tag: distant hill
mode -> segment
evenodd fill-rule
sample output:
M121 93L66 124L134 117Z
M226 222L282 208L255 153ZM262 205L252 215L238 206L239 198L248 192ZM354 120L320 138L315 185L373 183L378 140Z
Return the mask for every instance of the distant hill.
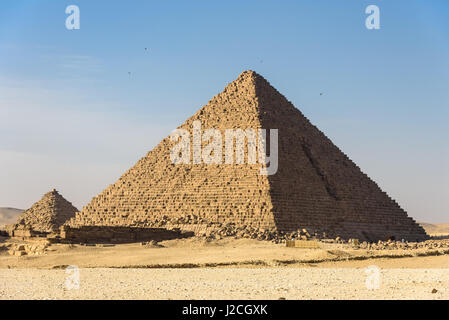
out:
M8 224L13 224L17 221L18 216L22 214L24 210L13 208L0 208L0 227L1 227Z
M422 226L429 235L449 235L449 223L436 224L424 223L420 222L419 224Z

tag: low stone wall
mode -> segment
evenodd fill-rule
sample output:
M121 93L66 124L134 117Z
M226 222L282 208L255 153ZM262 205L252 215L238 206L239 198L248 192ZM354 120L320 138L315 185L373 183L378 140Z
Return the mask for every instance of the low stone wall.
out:
M47 233L40 232L30 229L32 228L27 228L21 225L7 225L5 229L5 233L10 237L26 239L31 238L42 237L46 237Z
M144 228L122 227L98 226L86 226L75 228L65 226L61 228L60 236L61 241L85 243L129 243L147 241L159 241L190 237L195 234L192 232L183 232L179 230L170 230L162 228Z

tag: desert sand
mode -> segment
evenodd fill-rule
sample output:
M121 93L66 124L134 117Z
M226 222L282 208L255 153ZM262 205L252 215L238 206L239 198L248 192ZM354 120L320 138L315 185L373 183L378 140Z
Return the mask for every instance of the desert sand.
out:
M66 274L64 270L14 269L0 271L0 299L181 299L350 299L449 299L449 269L386 269L381 271L381 283L379 289L370 290L365 286L366 276L364 268L248 268L234 269L230 268L180 269L123 269L101 268L99 269L80 269L80 286L78 290L67 290L65 286Z
M4 250L0 252L0 299L281 299L449 299L449 253L448 249L384 250L368 250L354 249L346 244L320 244L320 248L314 249L291 248L265 241L228 239L209 241L193 238L160 242L159 247L136 244L104 245L82 245L52 244L44 252L37 255L11 256ZM366 285L366 268L373 265L380 268L380 285L378 289L369 290ZM79 289L68 290L65 283L67 278L66 267L71 265L79 267L80 283ZM17 245L13 240L5 240L0 245Z

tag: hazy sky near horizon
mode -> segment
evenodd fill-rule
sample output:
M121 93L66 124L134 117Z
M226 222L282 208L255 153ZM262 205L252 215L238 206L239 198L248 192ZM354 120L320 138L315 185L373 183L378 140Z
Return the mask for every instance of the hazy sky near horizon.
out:
M449 1L378 1L170 1L106 1L2 0L0 4L0 206L27 208L54 187L79 209L154 147L157 143L245 70L252 69L264 76L391 196L416 220L449 223ZM81 13L81 29L69 31L65 28L66 6L79 5ZM365 9L370 3L380 7L381 30L367 30Z

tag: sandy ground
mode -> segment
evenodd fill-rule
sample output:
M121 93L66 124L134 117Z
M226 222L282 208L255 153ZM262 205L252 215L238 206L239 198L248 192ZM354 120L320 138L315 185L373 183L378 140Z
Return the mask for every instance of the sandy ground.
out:
M366 285L367 275L364 268L259 268L169 269L100 269L79 269L79 289L67 290L65 282L68 275L62 270L13 269L0 271L0 299L177 299L351 299L449 299L449 269L381 269L378 289L369 290Z
M37 268L52 269L63 268L69 265L76 265L81 268L153 268L238 267L294 267L324 263L335 263L341 261L351 261L366 260L372 258L403 258L442 252L449 254L449 249L431 250L376 250L370 251L358 249L352 249L349 245L337 244L320 244L320 248L314 249L287 248L285 245L262 241L243 239L238 240L230 239L208 242L201 239L189 239L165 241L160 243L164 248L149 248L136 244L126 244L111 246L90 246L59 244L52 244L43 255L36 256L28 255L21 257L11 256L5 251L0 252L0 268Z
M322 244L319 249L288 248L282 245L252 240L224 240L209 242L197 239L186 239L162 242L163 248L148 248L136 243L112 246L51 245L45 255L16 257L8 255L6 251L0 251L0 299L277 299L281 298L292 299L449 299L449 251L399 250L371 251L353 249L347 245L331 244ZM66 273L66 266L75 265L79 268L79 289L67 286L66 280L77 273ZM371 290L367 288L367 279L378 279L379 288ZM379 267L367 273L367 267L374 266ZM379 269L379 278L375 273Z

